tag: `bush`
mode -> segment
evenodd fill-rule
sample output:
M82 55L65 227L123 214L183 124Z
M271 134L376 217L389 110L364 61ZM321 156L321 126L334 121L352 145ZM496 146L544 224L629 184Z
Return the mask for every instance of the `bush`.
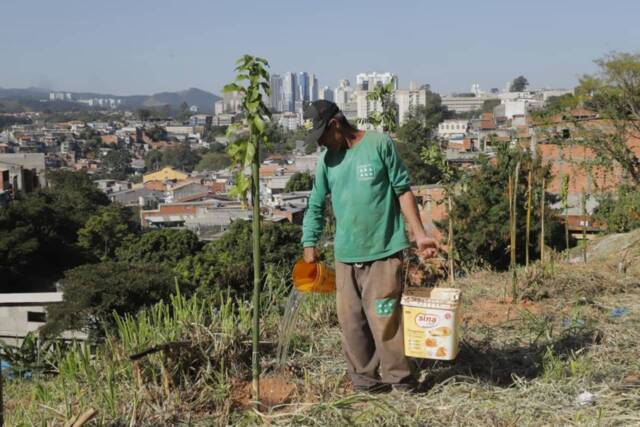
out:
M252 234L251 223L237 219L220 239L205 245L200 253L185 258L178 263L176 271L184 283L194 287L208 287L213 286L225 289L229 288L237 292L242 293L249 291L251 287L253 274L252 247ZM273 223L267 222L262 225L261 239L260 237L263 268L264 272L267 265L278 265L290 272L296 259L300 256L302 249L300 242L301 236L301 230L299 226L288 223Z
M188 256L196 254L201 248L201 244L197 236L189 230L167 229L147 231L139 237L128 239L116 252L118 260L128 262L136 262L160 264L169 264L171 267L180 260Z
M598 206L594 213L594 219L604 224L608 232L613 233L627 232L640 227L640 193L635 187L628 185L623 185L618 188L617 193L606 193L598 197Z
M544 176L550 182L550 171L548 166L542 166L540 158L533 160L528 152L511 149L504 146L499 148L496 159L481 157L476 168L467 174L459 185L460 191L453 196L453 210L452 214L456 254L464 264L475 265L486 263L495 268L502 269L508 267L510 258L509 205L507 193L509 175L513 173L517 161L521 163L517 188L517 262L524 263L526 234L526 198L528 170L532 169L534 181L532 203L530 254L531 260L539 256L539 239L541 227L540 217L541 181ZM548 204L555 203L555 197L547 193L545 197L545 243L555 248L563 249L565 245L563 227ZM446 235L447 231L446 219L440 226Z
M86 264L66 271L61 285L64 295L62 303L51 306L48 312L49 318L43 330L45 334L52 335L68 330L80 330L88 332L93 339L104 335L104 327L108 328L113 325L113 313L121 315L136 313L141 308L165 300L174 292L174 279L171 270L161 265L120 262L102 262L97 264Z
M313 188L314 176L310 172L306 171L304 172L297 172L293 174L287 183L284 190L286 192L305 191L309 191Z

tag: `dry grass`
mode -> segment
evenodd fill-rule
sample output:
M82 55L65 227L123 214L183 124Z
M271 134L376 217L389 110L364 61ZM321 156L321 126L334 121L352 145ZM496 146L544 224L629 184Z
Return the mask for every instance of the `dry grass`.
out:
M60 376L35 382L11 382L6 389L7 407L15 410L9 413L8 425L60 425L69 416L92 404L100 411L95 425L366 425L394 426L451 425L539 426L552 425L640 425L640 277L630 269L623 273L609 258L585 266L559 263L518 271L520 295L531 301L514 305L504 298L506 289L510 289L510 275L479 271L458 282L464 293L464 313L471 313L463 324L461 352L455 362L417 361L420 388L417 393L353 394L340 350L340 335L331 296L315 296L305 301L291 345L292 354L284 372L276 369L274 338L278 332L277 313L282 311L282 290L275 291L265 319L262 364L265 376L278 379L287 390L286 397L255 410L247 406L246 382L249 378L248 361L247 319L238 315L232 320L207 314L198 326L169 323L173 339L198 337L197 371L189 370L190 358L169 366L175 380L168 394L163 388L162 360L158 355L144 367L146 391L142 394L127 364L108 357L106 350L87 362L94 369L78 368L103 373L95 378L107 380L107 363L114 363L115 387L111 395L106 382L87 383L88 375L76 374L77 381L61 386L61 380L71 378ZM160 338L162 330L137 345L114 341L111 353L130 351ZM577 397L586 390L594 395L593 403L579 406ZM223 338L222 332L240 334L236 341ZM622 316L615 316L615 307L628 309ZM94 395L92 399L77 394Z

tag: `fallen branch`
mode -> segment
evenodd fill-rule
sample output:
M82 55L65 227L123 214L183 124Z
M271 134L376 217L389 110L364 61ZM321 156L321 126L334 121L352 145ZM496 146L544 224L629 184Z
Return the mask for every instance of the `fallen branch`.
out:
M171 349L185 347L192 345L190 341L175 341L156 345L137 353L128 356L130 361L135 361L140 359L148 355L161 351L165 351Z
M85 425L89 421L96 416L97 412L94 408L90 408L80 415L74 418L65 425L68 427L81 427Z

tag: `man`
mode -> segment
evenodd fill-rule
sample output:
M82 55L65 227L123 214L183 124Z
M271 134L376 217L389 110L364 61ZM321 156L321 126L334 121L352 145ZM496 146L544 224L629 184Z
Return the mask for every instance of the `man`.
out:
M410 187L409 176L390 137L382 133L358 130L349 123L334 103L323 100L307 104L304 111L305 125L310 131L306 140L327 148L319 159L314 182L303 224L304 260L309 263L316 262L318 254L316 247L323 229L325 198L330 194L336 221L336 233L334 243L338 317L342 332L342 343L348 369L355 389L362 391L384 388L389 385L403 389L408 388L412 371L403 351L403 333L401 325L402 253L409 245L406 235L403 214L414 236L419 251L423 257L434 257L437 251L436 242L426 235L420 219L416 202Z

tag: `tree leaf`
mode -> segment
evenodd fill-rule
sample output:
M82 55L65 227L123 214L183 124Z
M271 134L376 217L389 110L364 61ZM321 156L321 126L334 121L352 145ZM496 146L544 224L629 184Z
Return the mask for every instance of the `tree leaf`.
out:
M240 92L244 93L245 92L245 88L234 83L229 83L231 84L226 84L223 89L224 94L225 93L236 92Z
M253 123L260 133L263 133L265 129L265 123L259 116L255 116L253 120Z

